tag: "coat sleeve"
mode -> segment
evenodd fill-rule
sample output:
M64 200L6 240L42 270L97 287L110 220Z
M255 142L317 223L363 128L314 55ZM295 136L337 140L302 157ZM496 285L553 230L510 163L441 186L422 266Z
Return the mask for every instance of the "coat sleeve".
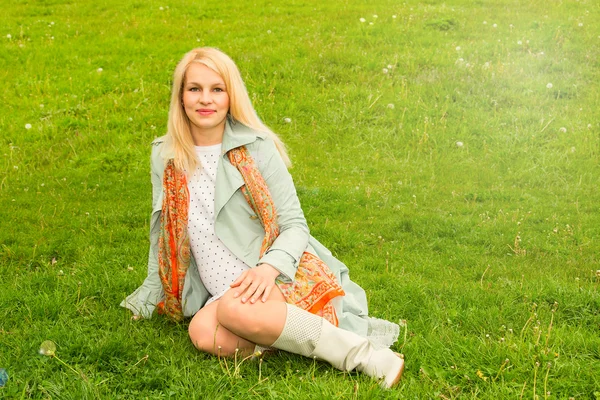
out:
M269 188L275 206L280 233L270 248L258 262L258 264L266 263L271 265L281 272L286 281L293 281L301 257L307 247L309 236L309 231L296 191L292 178L275 145L272 140L266 140L261 143L259 151L262 155L259 159L258 166Z
M164 299L164 294L158 271L158 235L159 237L161 206L159 201L162 190L162 181L163 169L161 158L159 154L161 145L155 143L152 149L151 164L152 200L152 211L150 225L150 245L147 268L147 276L142 285L126 298L120 305L132 311L137 316L141 316L145 318L151 318L153 312L157 304Z

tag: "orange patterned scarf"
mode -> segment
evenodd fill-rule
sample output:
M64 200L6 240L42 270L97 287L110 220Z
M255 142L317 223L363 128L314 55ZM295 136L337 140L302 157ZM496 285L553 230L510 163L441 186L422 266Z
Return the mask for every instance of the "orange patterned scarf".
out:
M183 315L181 298L186 273L190 263L190 245L187 231L189 196L185 174L176 169L171 159L164 170L163 187L163 199L159 237L159 252L158 257L159 273L165 294L165 300L157 305L159 313L163 313L177 321L183 320ZM331 301L335 297L345 295L332 272L324 262L314 255L306 252L302 256L293 282L287 283L278 280L277 283L287 302L325 318L334 325L338 325L337 315ZM241 190L249 204L259 217L265 231L260 253L261 258L279 235L276 210L267 185L250 154L244 146L228 151L229 160L240 172L245 183Z

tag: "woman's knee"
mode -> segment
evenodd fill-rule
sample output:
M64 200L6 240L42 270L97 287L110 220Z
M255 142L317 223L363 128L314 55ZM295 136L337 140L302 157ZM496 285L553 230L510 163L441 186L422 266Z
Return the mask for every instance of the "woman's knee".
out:
M190 339L195 347L199 350L213 353L216 346L216 335L218 328L218 326L215 321L208 318L204 318L200 315L196 315L190 322L188 328L188 332Z
M245 332L247 327L255 326L253 316L254 314L250 304L242 303L239 297L235 298L232 291L228 291L219 301L217 309L217 319L218 323L235 332L243 329Z

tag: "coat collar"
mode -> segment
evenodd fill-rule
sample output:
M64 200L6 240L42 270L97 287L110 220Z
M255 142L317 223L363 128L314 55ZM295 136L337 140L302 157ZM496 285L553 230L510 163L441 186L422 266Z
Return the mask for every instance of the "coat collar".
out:
M222 143L222 154L225 154L232 149L255 142L258 138L265 139L267 134L255 130L237 121L230 117L228 117L226 123Z

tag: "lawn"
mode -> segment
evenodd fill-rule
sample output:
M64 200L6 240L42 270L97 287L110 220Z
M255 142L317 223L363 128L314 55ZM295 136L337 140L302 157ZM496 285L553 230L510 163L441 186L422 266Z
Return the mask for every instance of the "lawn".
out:
M0 367L8 374L0 399L147 399L172 398L248 399L551 398L600 399L600 79L600 4L596 0L300 1L144 1L0 0L0 216ZM394 349L405 354L406 371L399 387L386 391L363 375L338 371L325 364L290 354L274 355L261 361L220 359L196 352L188 338L186 323L174 324L160 316L136 322L117 304L145 279L151 194L149 171L150 141L165 132L172 70L183 54L195 46L218 46L238 63L259 116L286 141L293 161L292 174L312 233L350 267L351 278L366 289L372 315L401 323L401 336ZM39 354L40 345L48 339L56 343L56 358Z

